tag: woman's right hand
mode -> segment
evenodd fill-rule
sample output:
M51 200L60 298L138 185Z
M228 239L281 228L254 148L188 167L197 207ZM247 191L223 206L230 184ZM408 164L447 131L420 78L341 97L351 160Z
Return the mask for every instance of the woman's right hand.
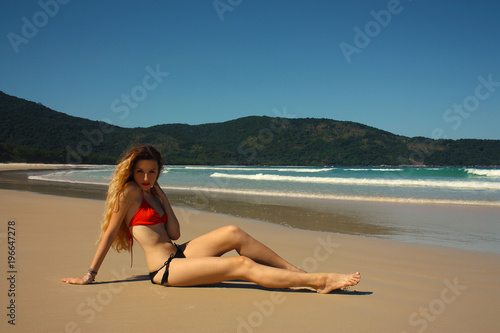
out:
M88 284L93 282L95 277L90 274L91 273L87 273L84 277L72 278L67 278L61 279L61 282L64 282L68 284L74 284L81 285Z
M78 284L80 285L87 284L87 283L83 277L79 277L77 278L67 278L61 279L61 282L64 282L68 284Z

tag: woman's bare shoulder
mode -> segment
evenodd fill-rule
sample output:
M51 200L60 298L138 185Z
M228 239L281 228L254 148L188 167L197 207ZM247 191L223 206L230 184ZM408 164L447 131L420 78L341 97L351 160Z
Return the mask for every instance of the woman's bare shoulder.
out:
M131 181L127 183L126 183L123 189L121 196L121 200L125 201L126 202L130 202L138 200L141 197L142 193L141 189L139 188L135 182Z

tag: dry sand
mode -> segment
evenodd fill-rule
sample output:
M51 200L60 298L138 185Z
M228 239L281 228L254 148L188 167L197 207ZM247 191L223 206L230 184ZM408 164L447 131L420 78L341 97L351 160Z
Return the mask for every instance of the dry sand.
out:
M104 201L69 198L18 191L0 190L0 218L2 222L0 260L4 275L0 287L0 303L3 310L1 332L151 332L156 331L179 332L491 332L499 332L500 326L497 313L500 306L500 255L429 246L405 244L365 237L299 230L257 221L217 214L174 208L182 224L182 241L186 241L215 228L229 224L237 225L268 245L289 261L310 271L362 272L362 281L353 290L322 295L306 290L269 290L247 282L234 281L211 286L176 288L153 285L148 281L144 256L139 246L135 246L134 267L130 269L130 255L110 251L100 270L96 284L83 286L68 285L60 282L60 278L84 275L93 257ZM15 221L15 274L7 273L8 221ZM15 326L8 323L11 299L15 301ZM9 275L15 275L15 297L9 296Z

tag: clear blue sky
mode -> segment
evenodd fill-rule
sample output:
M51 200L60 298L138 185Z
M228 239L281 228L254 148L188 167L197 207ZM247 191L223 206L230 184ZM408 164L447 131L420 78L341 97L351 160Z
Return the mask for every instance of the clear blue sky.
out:
M166 123L200 124L225 121L251 115L275 116L273 109L292 117L308 117L355 121L405 136L500 139L500 1L426 0L377 1L291 0L220 0L214 4L214 0L108 1L42 0L38 1L2 1L0 8L0 90L8 94L41 103L57 111L94 120L104 120L123 127L145 127Z

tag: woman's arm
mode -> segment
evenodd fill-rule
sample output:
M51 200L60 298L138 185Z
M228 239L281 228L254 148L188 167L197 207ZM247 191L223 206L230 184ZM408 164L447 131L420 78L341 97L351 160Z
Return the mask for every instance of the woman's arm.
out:
M120 227L130 206L133 201L134 196L133 194L134 190L129 187L120 195L119 200L110 220L108 227L104 235L99 244L93 259L88 273L83 277L62 279L61 281L71 284L86 284L92 282L117 235Z
M161 200L163 205L164 210L167 215L167 222L165 225L165 227L169 236L171 240L176 240L180 238L180 226L166 195L161 188L157 182L155 182L154 187L156 193Z

